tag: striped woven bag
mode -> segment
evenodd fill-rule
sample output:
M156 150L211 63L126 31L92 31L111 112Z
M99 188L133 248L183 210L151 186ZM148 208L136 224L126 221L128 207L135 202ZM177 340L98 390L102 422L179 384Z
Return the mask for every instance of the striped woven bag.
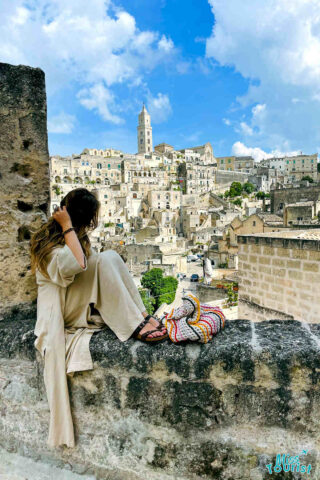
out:
M172 311L164 317L163 322L167 329L170 339L175 343L183 342L188 340L202 343L206 343L212 340L213 336L223 329L225 325L225 316L220 308L211 306L206 304L201 304L198 298L190 293L182 297L184 309L182 307L182 311L188 311L187 315L183 316L179 315L179 309L172 309Z

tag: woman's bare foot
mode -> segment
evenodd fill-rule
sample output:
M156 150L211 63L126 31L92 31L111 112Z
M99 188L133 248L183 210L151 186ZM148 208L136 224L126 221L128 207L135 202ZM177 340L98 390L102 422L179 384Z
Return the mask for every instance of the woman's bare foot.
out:
M156 330L154 329L158 326L158 322L155 323L157 323L156 326L153 318L153 323L151 318L148 323L141 329L139 333L142 334L148 331ZM166 332L166 328L165 331L158 329L160 330L155 331L149 335L152 337L163 336Z

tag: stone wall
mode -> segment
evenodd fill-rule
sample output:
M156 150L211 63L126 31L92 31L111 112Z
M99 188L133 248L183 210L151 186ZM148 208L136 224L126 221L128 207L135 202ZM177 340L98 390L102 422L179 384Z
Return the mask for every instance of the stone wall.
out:
M215 183L218 184L228 184L234 182L234 181L243 183L247 181L248 177L248 173L233 171L229 171L217 170L216 173Z
M49 449L46 445L49 421L49 413L43 382L42 364L34 347L34 319L4 320L0 325L0 449L44 462L52 467L68 468L70 472L93 476L97 480L170 480L254 480L281 479L302 480L306 476L269 474L265 465L275 462L277 453L300 454L303 448L308 451L303 463L313 465L309 480L320 479L320 411L319 407L320 395L320 325L303 324L297 321L267 321L258 323L242 320L227 321L225 329L208 344L174 344L169 341L151 346L131 339L120 343L109 329L94 334L90 342L90 348L94 363L94 370L75 374L69 381L70 396L76 432L76 448Z
M238 236L239 250L239 317L258 321L264 319L293 319L315 323L320 323L320 298L318 290L320 279L320 240L287 238L295 232L284 233L245 235Z
M202 284L203 283L199 283L197 284L196 285L196 294L199 299L201 303L211 302L215 300L227 299L227 289L219 288L208 285Z
M319 183L306 187L300 186L296 188L289 188L275 189L270 191L271 199L271 212L276 213L283 209L283 206L281 209L281 204L283 205L295 203L303 201L312 201L316 203L320 198L320 183Z
M32 305L36 298L36 286L34 277L30 275L30 267L29 244L32 232L38 228L45 221L49 206L49 165L46 119L47 120L45 83L44 73L40 69L23 66L16 66L0 63L0 265L0 314L18 304L25 309L27 305Z

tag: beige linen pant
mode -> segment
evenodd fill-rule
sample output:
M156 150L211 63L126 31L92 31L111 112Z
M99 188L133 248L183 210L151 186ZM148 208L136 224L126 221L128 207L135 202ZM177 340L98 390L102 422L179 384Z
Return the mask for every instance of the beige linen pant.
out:
M75 276L74 282L67 288L64 315L65 328L72 327L78 328L86 327L92 319L91 315L90 302L99 312L102 320L115 334L122 341L126 341L143 319L142 313L146 310L138 290L126 265L119 254L111 249L100 253L95 252L87 259L88 269Z

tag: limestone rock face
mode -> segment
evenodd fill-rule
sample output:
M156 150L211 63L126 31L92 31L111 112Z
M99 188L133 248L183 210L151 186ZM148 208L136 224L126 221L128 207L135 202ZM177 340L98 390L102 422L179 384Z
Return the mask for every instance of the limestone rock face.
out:
M13 66L8 64L0 63L0 266L0 313L14 305L28 304L35 300L37 291L34 276L30 275L30 267L29 244L32 233L46 220L49 208L49 161L46 120L47 116L45 81L45 76L42 70L25 66Z
M94 334L90 342L90 349L94 363L94 370L77 373L68 381L76 434L76 448L49 449L46 444L49 421L49 413L43 381L42 364L33 345L35 339L33 331L35 318L8 320L0 322L0 447L8 451L50 463L53 468L68 465L73 473L94 475L96 479L129 480L265 480L269 479L316 480L320 479L320 325L302 323L298 321L266 321L256 324L246 320L227 321L225 328L208 344L174 344L169 341L156 345L148 345L132 339L121 343L109 329ZM313 466L310 475L294 473L269 474L266 465L275 463L277 454L299 455L303 450L308 451L301 462Z

